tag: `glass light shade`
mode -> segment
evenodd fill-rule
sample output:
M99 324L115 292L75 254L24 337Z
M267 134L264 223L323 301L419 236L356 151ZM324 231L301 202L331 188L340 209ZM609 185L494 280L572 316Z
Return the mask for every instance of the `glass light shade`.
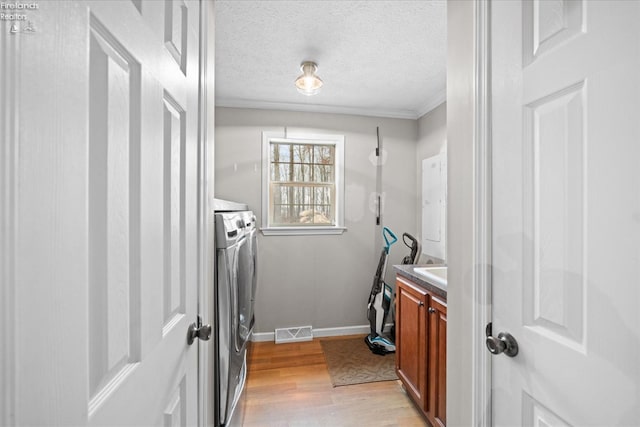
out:
M322 80L314 73L317 71L317 65L313 62L308 61L301 64L301 71L304 73L298 77L295 82L295 85L298 91L303 94L309 96L317 94L320 90L323 84Z

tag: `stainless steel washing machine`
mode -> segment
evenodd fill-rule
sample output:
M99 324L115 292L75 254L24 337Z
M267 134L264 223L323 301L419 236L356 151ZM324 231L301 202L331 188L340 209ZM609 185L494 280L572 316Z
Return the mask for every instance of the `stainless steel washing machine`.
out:
M246 363L247 345L251 335L254 323L254 299L257 281L257 241L255 217L252 211L215 212L216 242L216 288L214 293L216 306L216 359L217 363L216 374L216 419L219 426L230 426L234 412L242 395L246 377Z

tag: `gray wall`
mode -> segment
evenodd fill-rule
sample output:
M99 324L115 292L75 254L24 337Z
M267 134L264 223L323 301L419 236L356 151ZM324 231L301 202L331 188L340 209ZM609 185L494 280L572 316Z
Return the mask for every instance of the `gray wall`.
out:
M311 325L316 328L366 325L366 304L381 249L380 228L375 225L374 195L376 190L376 126L379 126L386 157L382 170L383 191L385 195L383 225L388 226L400 237L403 231L416 233L416 162L417 120L375 118L359 116L226 108L216 108L215 195L219 198L245 202L256 212L260 227L261 209L261 133L268 130L281 131L285 126L290 131L308 130L315 133L345 134L345 223L347 230L344 234L336 236L259 236L259 286L256 304L256 332L273 332L275 328ZM386 281L392 284L394 275L391 265L399 263L409 251L400 241L392 247Z
M475 77L475 14L476 2L464 1L448 1L447 6L447 28L448 32L447 63L447 98L448 210L447 221L448 227L447 246L448 277L447 379L447 425L452 426L473 426L473 380L474 352L472 334L484 331L473 331L473 314L476 310L473 295L474 187L474 169Z
M446 119L447 107L446 101L437 107L418 119L418 138L416 150L417 158L417 162L416 167L420 168L422 159L430 157L438 154L446 147L447 137ZM420 182L418 177L417 183L419 186Z
M422 160L446 151L447 139L447 133L446 102L440 105L423 116L418 120L418 139L416 149L416 170L417 202L416 207L417 229L418 233L415 237L421 240L422 226L421 216L422 214L421 199L422 195ZM439 263L445 261L430 255L423 247L423 255L421 256L420 263L424 264L428 262Z

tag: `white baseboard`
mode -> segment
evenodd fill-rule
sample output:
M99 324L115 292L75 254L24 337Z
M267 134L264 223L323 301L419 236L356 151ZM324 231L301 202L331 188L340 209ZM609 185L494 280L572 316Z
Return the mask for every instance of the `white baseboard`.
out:
M313 338L321 337L342 336L349 335L368 334L370 331L370 325L358 325L356 326L351 326L328 328L323 328L313 329ZM261 332L257 333L253 332L251 339L252 342L258 342L275 341L275 332ZM391 324L385 324L385 330L388 330Z
M265 332L259 333L253 332L251 337L251 341L254 342L259 342L274 341L275 339L275 332Z
M341 336L345 335L368 334L370 331L370 325L359 325L357 326L340 327L328 328L321 328L313 330L314 337L320 337Z

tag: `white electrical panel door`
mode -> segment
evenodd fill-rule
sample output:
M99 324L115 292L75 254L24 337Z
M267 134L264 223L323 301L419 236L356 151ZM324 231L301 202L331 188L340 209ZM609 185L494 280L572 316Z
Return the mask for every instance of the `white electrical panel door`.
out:
M423 252L427 255L443 259L445 258L445 252L444 248L445 244L446 196L446 180L445 153L441 154L422 160L422 199L421 203L422 209L422 242Z

